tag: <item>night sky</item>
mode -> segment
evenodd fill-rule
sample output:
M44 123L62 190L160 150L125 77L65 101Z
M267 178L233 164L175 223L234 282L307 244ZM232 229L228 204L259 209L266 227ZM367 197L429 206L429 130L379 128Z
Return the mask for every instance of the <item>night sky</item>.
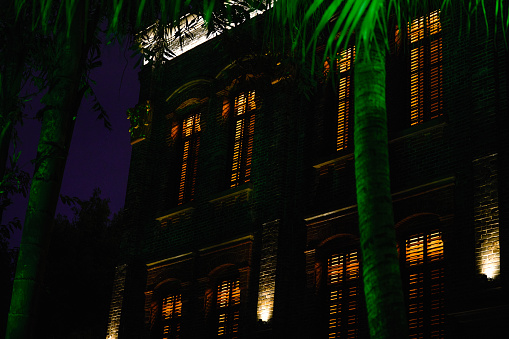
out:
M91 196L94 188L99 187L102 192L101 198L109 198L112 214L118 212L124 205L131 150L129 130L129 121L126 117L126 110L137 105L139 93L138 70L133 68L138 58L132 58L132 51L116 43L102 48L102 66L92 71L91 78L97 83L91 86L108 114L112 125L112 131L106 130L102 120L96 120L98 113L92 110L91 98L83 99L77 118L60 194L87 200ZM26 106L24 113L29 116L24 121L23 126L18 125L17 129L21 144L21 155L19 163L32 177L34 168L30 161L35 158L40 129L40 122L33 118L38 110L42 107L39 96ZM4 211L2 223L7 223L15 217L20 218L23 224L29 197L18 195L13 197L14 203ZM69 206L65 205L59 200L56 212L72 218L72 212ZM21 232L17 232L11 240L11 247L19 246Z

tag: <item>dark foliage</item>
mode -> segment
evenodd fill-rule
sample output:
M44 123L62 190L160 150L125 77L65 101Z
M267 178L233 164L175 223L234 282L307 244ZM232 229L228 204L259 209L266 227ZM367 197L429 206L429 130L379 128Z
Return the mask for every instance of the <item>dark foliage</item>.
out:
M122 221L121 214L117 214L110 220L109 199L100 198L100 189L95 189L91 198L85 201L76 201L73 208L74 214L73 220L57 215L51 237L51 245L47 257L47 262L41 297L39 323L37 332L44 338L96 338L103 337L105 332L112 286L114 265L118 254L119 235Z

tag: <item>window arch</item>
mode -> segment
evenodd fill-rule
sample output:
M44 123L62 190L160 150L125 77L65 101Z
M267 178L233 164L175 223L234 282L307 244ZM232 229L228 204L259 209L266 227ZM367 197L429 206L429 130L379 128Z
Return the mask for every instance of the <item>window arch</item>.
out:
M224 265L211 271L209 287L206 292L206 311L212 333L216 338L231 339L239 338L241 311L241 293L239 273L237 269L232 265Z
M152 338L171 339L177 339L181 338L182 322L182 296L180 288L180 284L177 280L170 279L161 283L155 288L154 297L151 304L151 316Z
M230 187L235 187L239 185L250 181L251 173L251 164L252 160L254 136L255 118L255 112L257 108L257 102L255 90L249 90L240 93L232 100L230 113L232 113L230 117L232 121L232 139L230 178L229 177ZM229 104L222 110L229 110Z
M178 204L180 205L186 202L193 200L195 191L198 157L200 142L200 136L201 128L200 121L201 113L195 112L188 115L182 120L181 127L182 157L178 195Z
M445 272L444 261L444 246L440 221L436 215L428 214L420 214L407 219L398 225L399 245L403 284L406 290L407 312L409 327L409 338L444 338L444 323L445 319L444 306L444 276Z
M427 15L416 18L409 23L408 28L408 42L410 46L410 122L412 126L438 117L442 115L442 42L440 16L440 10L435 10Z
M358 338L360 334L361 323L363 323L363 314L362 310L363 306L361 274L360 267L360 253L358 245L358 239L351 235L340 235L327 240L319 249L319 257L323 267L317 266L319 269L316 276L321 276L318 281L321 285L322 295L324 302L326 299L328 318L328 338Z

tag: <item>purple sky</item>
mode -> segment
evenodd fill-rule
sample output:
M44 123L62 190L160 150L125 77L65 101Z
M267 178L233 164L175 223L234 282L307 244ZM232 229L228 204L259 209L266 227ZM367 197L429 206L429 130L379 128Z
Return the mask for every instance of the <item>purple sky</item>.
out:
M91 86L108 114L113 128L111 132L104 127L102 120L96 120L98 114L92 110L92 104L89 98L83 100L77 118L61 189L61 194L86 200L91 196L94 188L100 187L103 198L109 198L112 213L118 212L124 205L131 150L129 131L129 121L126 117L126 110L137 105L139 93L138 69L133 69L137 59L131 58L132 52L117 44L102 47L102 58L103 65L92 72L91 77L97 83ZM23 126L17 126L18 134L21 141L21 154L19 162L23 170L33 175L33 165L29 162L35 158L40 129L39 120L31 119L41 107L39 97L28 104L25 111L29 118L24 121ZM3 214L2 223L7 223L15 217L20 218L23 224L28 198L19 195L12 198L14 202ZM72 218L72 212L69 206L63 204L59 201L56 212ZM20 232L11 239L11 246L19 246Z

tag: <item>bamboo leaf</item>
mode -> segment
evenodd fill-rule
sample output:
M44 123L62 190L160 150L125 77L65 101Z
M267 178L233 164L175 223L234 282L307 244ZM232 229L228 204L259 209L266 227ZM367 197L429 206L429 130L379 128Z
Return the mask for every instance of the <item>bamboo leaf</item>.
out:
M123 2L123 0L114 0L114 6L113 4L114 13L111 26L113 29L117 29L118 25L118 20L120 12L122 8Z
M146 0L141 0L141 1L138 7L137 18L136 23L136 27L139 27L141 23L141 19L143 12L143 10L145 6Z

